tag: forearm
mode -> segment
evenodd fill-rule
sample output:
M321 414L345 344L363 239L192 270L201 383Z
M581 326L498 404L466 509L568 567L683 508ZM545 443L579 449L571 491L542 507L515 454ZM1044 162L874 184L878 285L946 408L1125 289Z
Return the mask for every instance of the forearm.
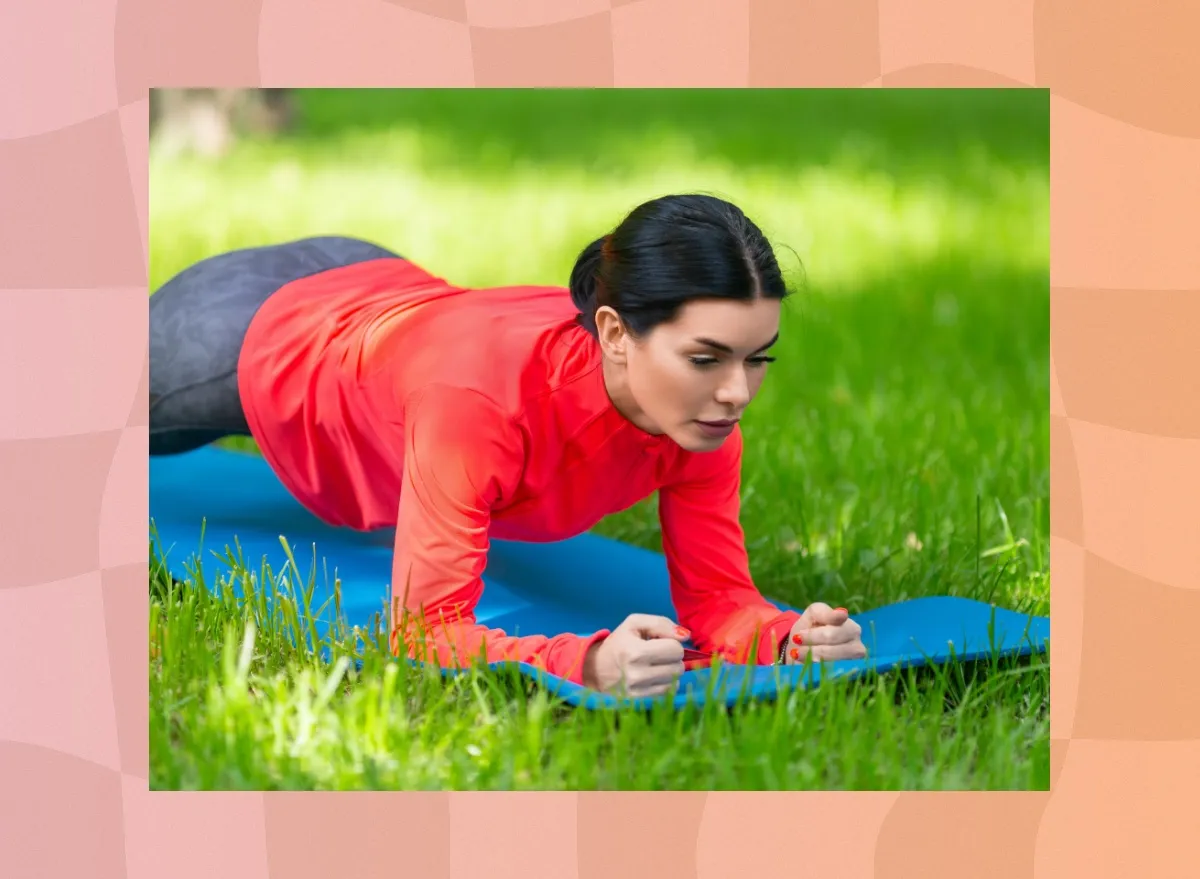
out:
M773 663L798 613L778 609L758 591L751 576L744 532L740 523L740 482L741 434L735 432L721 452L694 458L675 484L665 487L660 497L660 517L673 597L682 624L692 631L694 642L702 649L738 663Z
M608 629L585 636L570 634L510 636L499 630L475 624L472 619L433 619L401 609L399 624L394 627L392 650L401 654L400 641L403 637L403 653L419 661L434 663L445 668L467 668L475 663L518 662L535 666L551 674L579 684L585 683L585 665L590 648L608 635Z

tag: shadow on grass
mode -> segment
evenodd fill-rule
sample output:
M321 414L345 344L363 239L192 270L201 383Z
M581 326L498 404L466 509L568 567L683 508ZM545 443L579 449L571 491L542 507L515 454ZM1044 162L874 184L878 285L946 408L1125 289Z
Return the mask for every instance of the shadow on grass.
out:
M938 176L959 185L987 185L980 173L999 166L1049 173L1049 96L1041 90L741 90L299 90L298 124L288 140L327 149L328 143L416 131L438 145L419 159L427 169L466 168L476 173L490 169L509 174L514 166L529 165L603 173L644 167L646 148L662 144L700 159L731 163L746 172L794 173L815 166L842 166L905 180Z

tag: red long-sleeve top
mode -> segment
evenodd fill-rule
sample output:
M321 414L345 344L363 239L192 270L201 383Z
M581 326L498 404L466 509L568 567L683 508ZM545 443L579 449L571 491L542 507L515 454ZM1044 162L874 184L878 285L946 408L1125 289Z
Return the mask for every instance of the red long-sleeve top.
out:
M522 541L555 541L582 533L609 514L625 509L658 491L664 552L679 623L689 630L697 647L736 662L771 662L798 615L767 602L752 582L739 515L742 436L735 431L717 451L690 454L665 436L649 435L620 414L607 396L598 342L575 322L576 309L564 288L535 286L470 289L452 285L404 259L383 259L328 271L285 285L262 306L249 329L239 362L239 388L251 432L278 477L302 504L327 523L358 529L396 528L391 590L395 626L407 610L420 629L393 630L393 650L443 663L516 659L579 683L586 650L609 632L512 637L474 622L490 537Z

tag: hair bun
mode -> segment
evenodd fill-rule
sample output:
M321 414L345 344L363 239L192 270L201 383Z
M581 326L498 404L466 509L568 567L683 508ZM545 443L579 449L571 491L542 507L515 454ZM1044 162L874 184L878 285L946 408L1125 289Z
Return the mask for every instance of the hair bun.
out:
M599 277L604 258L608 254L609 235L597 239L584 248L572 271L569 284L570 294L573 302L580 313L580 323L591 331L595 330L595 312L598 306L598 295Z

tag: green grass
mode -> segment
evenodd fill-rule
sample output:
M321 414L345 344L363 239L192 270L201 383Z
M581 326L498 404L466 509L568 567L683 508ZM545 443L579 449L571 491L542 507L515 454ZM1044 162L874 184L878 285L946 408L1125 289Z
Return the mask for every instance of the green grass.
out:
M970 596L1025 612L1048 613L1048 107L1044 92L496 92L306 93L300 131L287 139L244 144L220 162L151 155L151 287L198 258L229 248L329 232L370 237L464 284L564 283L578 250L645 198L680 189L715 192L741 204L774 240L797 294L786 309L779 358L745 421L744 521L755 579L766 596L796 604L819 600L856 611L929 593ZM151 571L151 782L157 788L889 788L1045 788L1048 784L1049 673L1046 658L893 674L790 694L776 703L645 716L571 711L512 675L473 673L450 681L388 660L379 632L341 633L327 643L335 655L360 657L364 667L321 665L300 644L296 593L261 601L264 577L207 557L201 582L172 586L155 565ZM596 531L658 550L655 499L600 524ZM233 600L231 580L259 597L245 604Z

